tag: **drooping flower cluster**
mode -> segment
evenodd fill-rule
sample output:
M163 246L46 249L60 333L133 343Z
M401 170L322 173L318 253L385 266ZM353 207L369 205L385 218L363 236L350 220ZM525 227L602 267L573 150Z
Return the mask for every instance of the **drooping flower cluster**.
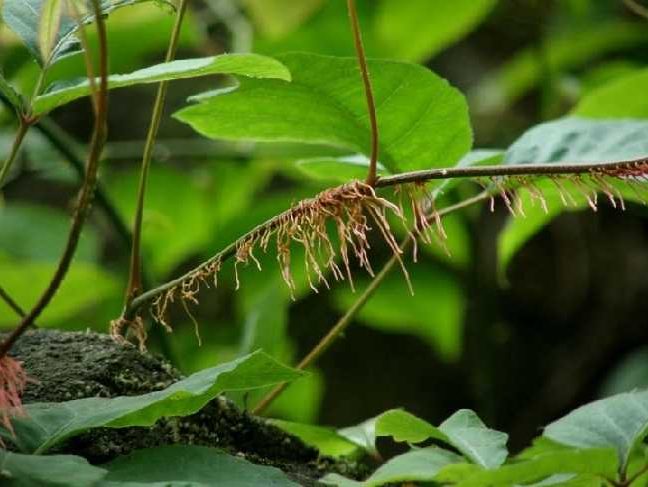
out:
M306 274L310 286L316 293L320 285L330 288L330 275L337 281L346 280L354 287L352 273L353 260L370 275L374 275L369 256L370 245L368 233L375 228L390 250L398 259L409 283L409 277L401 259L402 251L394 236L388 220L388 211L403 221L402 209L376 194L372 187L357 181L326 190L311 199L303 200L282 214L237 241L233 252L237 289L240 284L237 270L238 266L253 263L260 269L260 263L255 255L255 251L267 252L273 241L281 275L293 295L296 288L291 269L293 252L292 246L296 244L303 248ZM222 261L219 255L196 269L180 282L157 297L152 304L152 313L155 319L169 328L166 318L168 306L177 299L198 304L197 295L202 286L216 285Z
M11 421L13 416L24 414L21 399L21 397L27 382L27 375L24 370L21 362L14 359L8 355L6 355L0 358L0 425L13 434L13 429ZM2 442L0 439L0 446Z

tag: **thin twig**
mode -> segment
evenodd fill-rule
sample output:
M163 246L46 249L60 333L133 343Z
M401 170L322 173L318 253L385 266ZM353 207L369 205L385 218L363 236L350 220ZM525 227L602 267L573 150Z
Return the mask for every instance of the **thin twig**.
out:
M562 163L528 164L486 166L442 168L409 172L381 178L376 182L376 187L383 187L442 179L490 177L525 176L557 175L570 174L584 174L617 171L621 171L633 166L648 164L648 156L636 159L621 161L593 163Z
M397 257L393 255L364 291L349 309L296 367L297 370L304 370L312 365L344 332L351 323L353 319L373 295L397 262ZM428 221L440 217L480 202L490 197L489 193L483 192L476 196L440 210L434 217L428 217ZM253 410L253 414L260 414L288 387L289 383L281 383L265 396ZM411 234L403 242L400 247L404 253L412 242Z
M30 126L30 124L24 117L20 116L19 126L14 139L10 153L0 170L0 188L2 188L5 179L8 174L11 167L14 162Z
M128 307L131 301L143 291L142 275L141 242L143 216L148 175L156 138L161 121L168 84L165 80L159 83L148 132L142 158L141 171L138 190L131 251L129 278L125 300L125 307ZM187 0L181 0L177 10L175 21L166 55L165 61L170 62L175 58L182 24L187 5Z
M367 104L368 113L371 129L371 147L369 171L365 182L370 186L374 187L377 179L377 166L379 147L379 133L375 103L367 62L362 37L357 11L355 4L355 0L347 0L347 6L353 35L357 58L361 73Z
M19 317L23 318L26 314L24 310L9 294L1 285L0 287L0 297Z
M11 348L15 342L32 324L49 303L56 293L66 275L76 250L81 232L89 212L96 184L99 161L105 142L107 130L108 86L107 87L108 66L107 42L105 24L101 12L99 0L92 0L92 4L96 17L96 25L99 43L99 79L98 91L95 95L97 109L87 163L85 179L80 191L65 249L52 279L36 304L24 318L18 326L0 346L0 357L4 356Z
M623 0L626 7L634 13L648 20L648 8L642 5L635 0Z

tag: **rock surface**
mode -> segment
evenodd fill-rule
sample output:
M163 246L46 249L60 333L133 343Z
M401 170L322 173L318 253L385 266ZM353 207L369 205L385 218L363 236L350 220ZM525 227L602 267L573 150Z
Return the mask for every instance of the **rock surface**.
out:
M94 463L102 463L137 449L170 444L186 444L218 447L256 463L279 467L302 485L317 485L316 479L328 472L335 472L354 477L364 473L364 468L355 464L320 456L317 450L305 445L297 438L258 418L240 410L224 397L218 397L197 414L188 417L162 419L150 428L99 429L72 439L56 451L84 456ZM59 402L88 397L111 397L143 394L164 388L182 378L181 374L166 362L150 355L140 353L135 347L118 345L106 335L89 332L66 332L51 330L36 330L26 333L11 350L11 355L22 361L28 374L34 381L28 385L23 398L24 402Z

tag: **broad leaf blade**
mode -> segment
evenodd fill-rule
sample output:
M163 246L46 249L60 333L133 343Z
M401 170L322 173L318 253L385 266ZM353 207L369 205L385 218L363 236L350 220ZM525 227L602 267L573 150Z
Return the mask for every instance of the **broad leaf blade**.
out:
M277 142L298 142L330 145L365 154L369 152L371 137L365 102L356 62L353 58L340 58L299 53L280 56L294 77L291 83L274 80L242 80L239 89L225 91L206 99L201 103L181 110L174 116L206 136L219 139ZM421 66L389 61L369 61L374 88L381 136L380 162L392 172L453 165L470 149L472 138L467 106L462 95L445 81Z
M487 469L493 469L503 464L509 454L507 448L508 434L487 428L478 416L472 410L459 410L440 425L438 429L448 437L452 445L473 462Z
M221 485L231 487L256 487L260 485L274 487L297 487L298 485L277 468L253 464L243 459L225 453L217 449L199 446L164 446L137 451L127 456L119 458L103 466L108 472L105 480L116 487L134 485L139 487L169 485L190 487L216 486Z
M33 486L46 487L87 487L95 485L105 477L107 472L103 469L89 464L86 459L78 456L64 455L43 456L39 455L24 455L0 450L0 483L5 487L29 487Z
M228 74L261 78L276 78L284 80L290 80L290 73L281 63L271 58L254 54L226 54L212 57L181 60L158 64L123 75L110 75L108 79L108 88L112 89L140 84L157 83L155 82L192 78L215 74ZM46 93L35 98L33 106L34 113L40 115L48 112L57 107L79 98L90 94L91 88L87 79L73 84L55 85Z
M17 418L14 423L21 450L26 451L36 451L41 453L70 437L98 427L120 428L134 426L150 426L163 417L184 416L195 413L219 394L226 391L254 389L300 378L301 373L280 364L262 352L257 352L247 356L194 374L162 390L139 396L121 397L112 399L98 398L89 398L60 403L38 403L26 406L27 418Z
M544 436L563 444L581 448L615 448L617 453L622 471L625 471L631 453L643 440L648 432L648 391L635 391L614 396L593 402L575 410L545 428Z

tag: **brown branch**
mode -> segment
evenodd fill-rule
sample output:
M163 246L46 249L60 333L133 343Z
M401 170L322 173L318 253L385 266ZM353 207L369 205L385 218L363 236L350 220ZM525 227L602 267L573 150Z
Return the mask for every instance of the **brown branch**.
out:
M94 95L96 102L96 113L91 143L87 160L86 175L79 194L66 246L55 273L47 287L35 305L11 334L0 346L0 358L6 355L16 341L34 322L51 301L65 277L75 254L81 232L87 217L94 194L100 157L105 142L107 131L106 119L107 121L108 89L107 83L108 69L107 40L104 20L102 16L99 0L91 0L96 16L96 25L99 42L99 72L100 78L98 90Z
M371 129L371 147L369 171L365 182L370 186L375 186L377 179L377 166L379 147L379 133L375 103L362 37L357 11L355 4L355 0L347 0L347 5L354 41L355 48L358 62L361 73L366 100Z

